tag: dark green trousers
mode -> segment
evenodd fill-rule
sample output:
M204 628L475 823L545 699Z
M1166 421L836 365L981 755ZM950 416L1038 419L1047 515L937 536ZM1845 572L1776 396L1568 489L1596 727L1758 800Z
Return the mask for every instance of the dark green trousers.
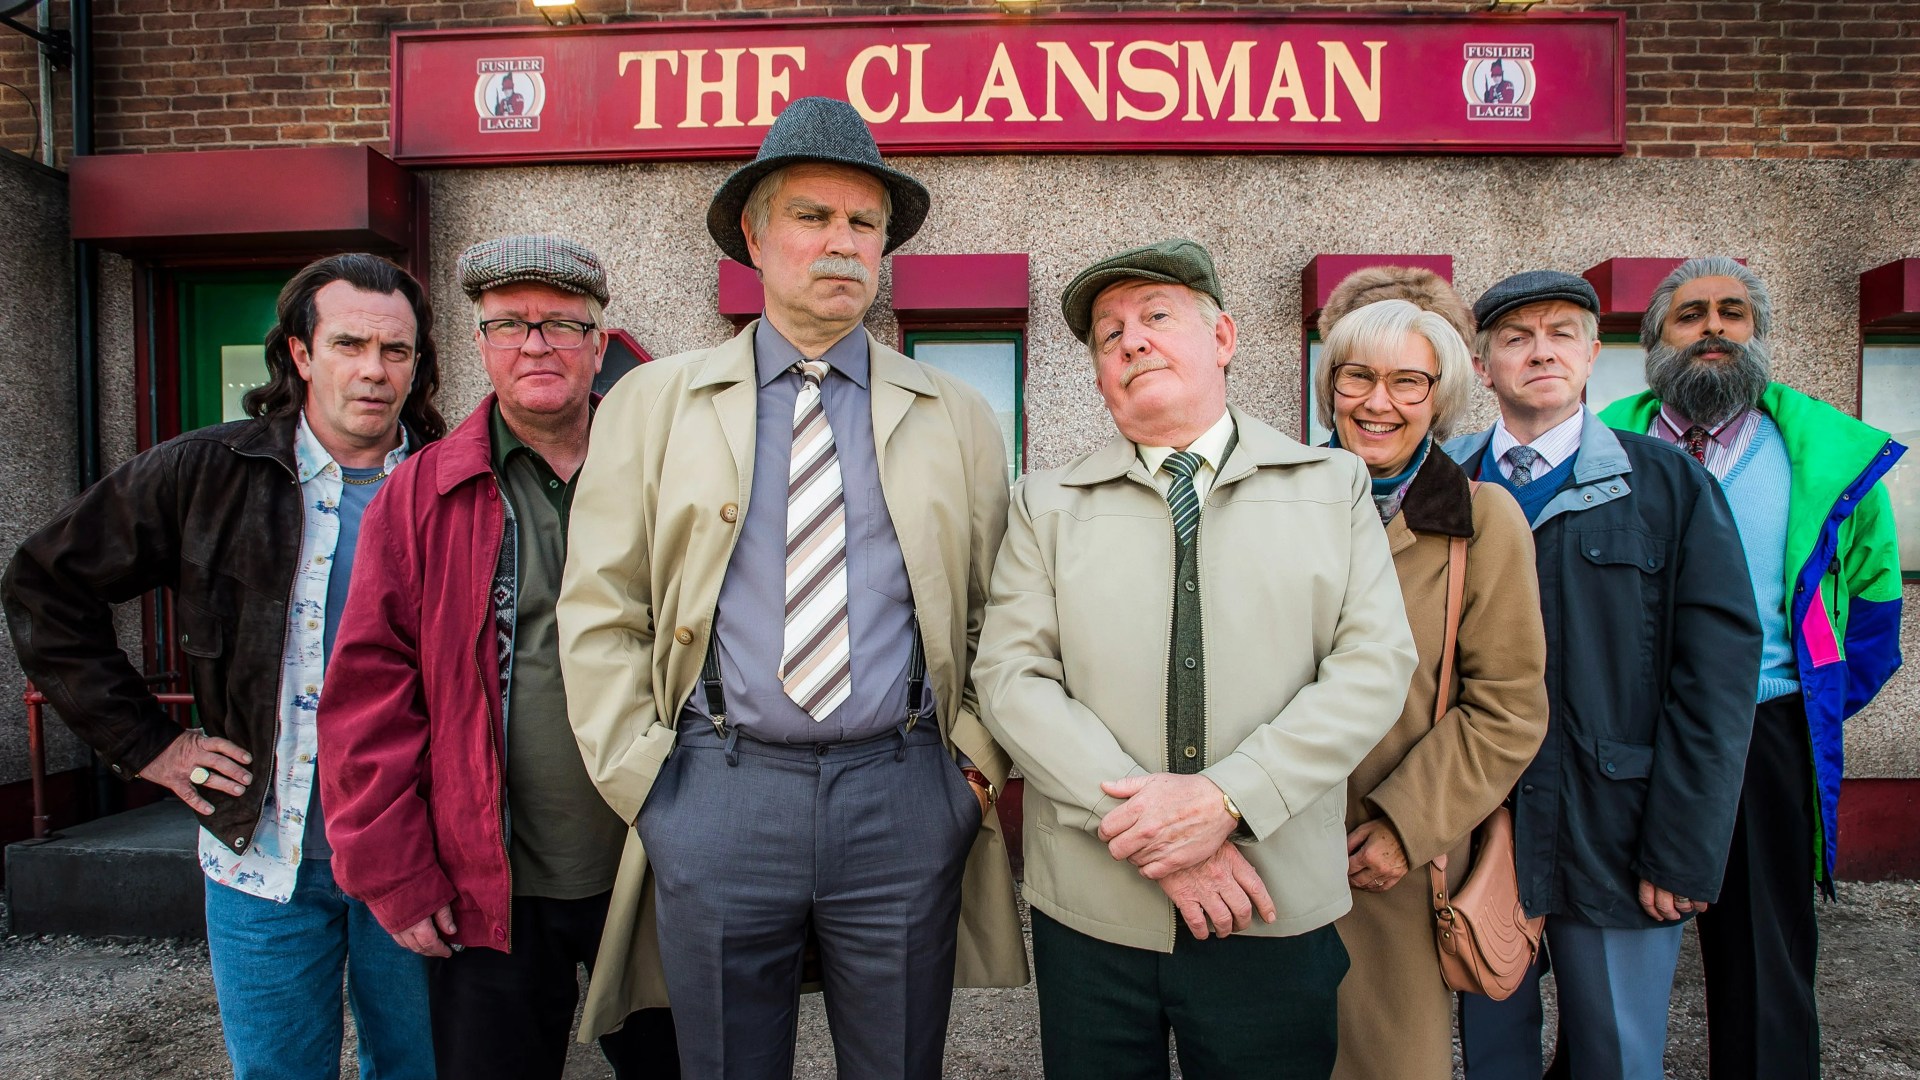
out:
M1034 909L1032 931L1044 1068L1047 1080L1164 1080L1170 1076L1168 1034L1172 1031L1185 1080L1327 1080L1335 1064L1337 1032L1336 993L1350 962L1333 925L1291 938L1240 937L1197 939L1181 926L1172 955L1108 943L1072 930Z

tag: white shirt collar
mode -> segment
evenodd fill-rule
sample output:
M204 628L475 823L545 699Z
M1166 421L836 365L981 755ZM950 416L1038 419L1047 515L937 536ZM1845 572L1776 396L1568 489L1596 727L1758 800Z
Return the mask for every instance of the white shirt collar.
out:
M1522 444L1508 429L1503 418L1496 421L1488 452L1494 461L1502 461L1509 450L1518 445L1528 445L1537 453L1548 470L1556 468L1579 449L1581 431L1587 411L1583 406L1566 419L1528 443Z
M1219 419L1205 432L1185 448L1203 458L1204 466L1217 472L1224 464L1222 459L1235 428L1229 411L1223 411ZM1170 447L1137 445L1137 453L1151 475L1158 473L1160 467L1175 450Z

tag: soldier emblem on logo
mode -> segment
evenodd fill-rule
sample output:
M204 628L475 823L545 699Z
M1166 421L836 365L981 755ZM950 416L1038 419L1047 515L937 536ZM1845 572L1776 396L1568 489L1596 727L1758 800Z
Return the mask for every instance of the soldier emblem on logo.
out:
M478 61L474 100L481 132L539 131L540 115L545 103L544 58L536 57L484 59Z
M1468 115L1470 120L1531 120L1531 99L1535 91L1532 44L1469 44L1464 47L1465 63L1462 78L1462 91L1469 106Z

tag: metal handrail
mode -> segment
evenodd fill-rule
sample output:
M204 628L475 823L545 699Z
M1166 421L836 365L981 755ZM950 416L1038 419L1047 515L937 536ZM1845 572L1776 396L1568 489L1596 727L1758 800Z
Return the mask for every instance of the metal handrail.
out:
M32 827L34 839L46 839L50 833L46 788L46 752L44 728L44 709L48 702L47 697L29 682L23 695L26 713L33 810ZM195 703L191 693L162 693L153 695L159 703L166 706L189 706ZM177 680L175 672L146 678L150 684L164 684Z

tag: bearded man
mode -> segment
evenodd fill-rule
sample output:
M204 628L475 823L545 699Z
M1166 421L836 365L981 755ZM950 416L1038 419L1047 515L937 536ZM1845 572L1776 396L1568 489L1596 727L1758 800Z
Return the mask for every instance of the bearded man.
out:
M1650 300L1641 329L1649 391L1609 406L1601 418L1615 428L1660 438L1689 452L1719 479L1739 527L1764 636L1752 740L1721 896L1699 922L1709 1011L1710 1073L1716 1079L1819 1076L1819 1032L1813 985L1817 934L1812 884L1833 898L1837 807L1843 768L1842 722L1869 702L1900 663L1901 580L1894 520L1882 478L1906 450L1886 434L1770 378L1772 311L1768 289L1756 274L1730 257L1689 259L1666 277Z

